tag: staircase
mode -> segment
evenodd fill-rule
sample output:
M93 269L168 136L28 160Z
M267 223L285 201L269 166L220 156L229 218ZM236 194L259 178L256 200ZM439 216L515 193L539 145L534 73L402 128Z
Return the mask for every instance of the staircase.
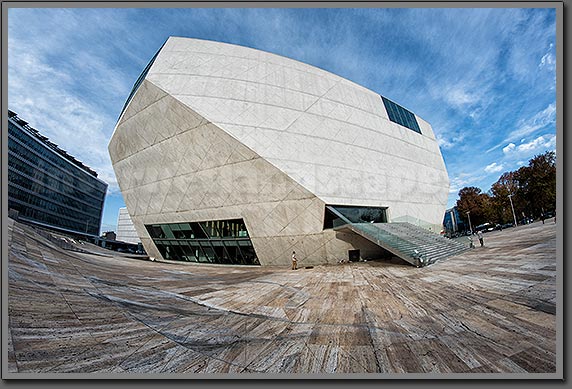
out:
M342 231L351 231L367 239L402 259L418 267L426 266L435 262L440 259L455 255L463 252L469 249L468 244L466 246L460 243L441 236L422 228L406 222L392 223L350 223L335 226L333 230Z

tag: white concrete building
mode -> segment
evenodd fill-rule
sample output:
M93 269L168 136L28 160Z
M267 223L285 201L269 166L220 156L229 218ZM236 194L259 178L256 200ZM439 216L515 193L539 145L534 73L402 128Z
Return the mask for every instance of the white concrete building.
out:
M140 239L133 223L130 217L126 207L119 208L117 227L116 240L128 243L137 244L141 243L141 239Z
M136 83L120 117L109 145L110 155L127 208L147 253L155 257L205 262L270 264L287 264L294 249L303 264L332 263L347 257L349 250L359 249L361 258L381 255L383 250L357 234L331 229L337 218L345 216L352 222L409 222L439 232L449 189L448 174L431 126L424 120L375 92L321 69L271 53L224 43L171 36L152 60Z

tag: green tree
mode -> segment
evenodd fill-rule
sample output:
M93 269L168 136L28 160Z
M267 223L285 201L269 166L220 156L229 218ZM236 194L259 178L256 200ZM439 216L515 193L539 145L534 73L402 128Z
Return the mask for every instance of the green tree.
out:
M554 211L556 206L556 154L552 151L548 151L543 154L537 155L529 161L528 166L524 166L515 171L506 172L501 175L498 181L494 183L488 193L482 193L479 187L464 187L459 192L459 198L456 204L460 216L468 223L467 212L470 212L472 228L485 222L498 223L512 223L514 219L509 197L511 195L517 221L522 220L523 216L532 217L540 217L543 212Z
M495 223L505 224L506 223L513 223L514 219L509 197L512 193L512 200L516 217L519 219L519 210L523 210L525 208L525 204L519 193L519 184L517 174L515 171L510 171L502 174L497 182L492 185L490 191L491 200L493 211L493 219Z
M521 167L516 173L519 188L518 192L524 201L527 216L539 217L542 212L553 211L556 206L556 157L554 151L548 151L543 154L536 156L530 160L528 166Z
M473 229L478 225L488 221L488 219L491 213L491 209L490 198L488 194L482 192L480 188L476 187L464 187L459 192L459 198L456 204L460 216L468 223L467 212L470 212L470 218Z

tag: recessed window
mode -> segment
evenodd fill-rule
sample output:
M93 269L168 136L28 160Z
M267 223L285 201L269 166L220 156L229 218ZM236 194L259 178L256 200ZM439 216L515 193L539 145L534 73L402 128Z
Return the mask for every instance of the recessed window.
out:
M145 226L154 243L164 259L206 263L246 265L260 265L248 234L244 221L240 219L232 219L230 220L215 220L200 222L161 224L154 224Z
M337 226L348 223L387 223L387 207L374 207L356 206L334 205L326 205L325 209L324 224L324 229L337 227Z
M419 127L418 123L414 114L401 106L382 96L381 97L387 112L390 120L393 122L403 126L421 134L421 131Z

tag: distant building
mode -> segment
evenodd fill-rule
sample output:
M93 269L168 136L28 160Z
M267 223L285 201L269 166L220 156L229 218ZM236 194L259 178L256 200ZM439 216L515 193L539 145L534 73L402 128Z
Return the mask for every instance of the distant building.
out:
M129 243L137 244L142 243L137 233L134 225L129 215L126 207L124 207L119 209L117 229L117 235L116 240Z
M100 230L104 200L108 184L97 178L97 173L51 142L13 112L9 110L8 127L8 206L10 216L29 223L64 232L97 238Z
M444 215L443 226L446 236L451 236L460 233L465 232L467 229L465 222L461 219L458 211L456 206L446 210Z

